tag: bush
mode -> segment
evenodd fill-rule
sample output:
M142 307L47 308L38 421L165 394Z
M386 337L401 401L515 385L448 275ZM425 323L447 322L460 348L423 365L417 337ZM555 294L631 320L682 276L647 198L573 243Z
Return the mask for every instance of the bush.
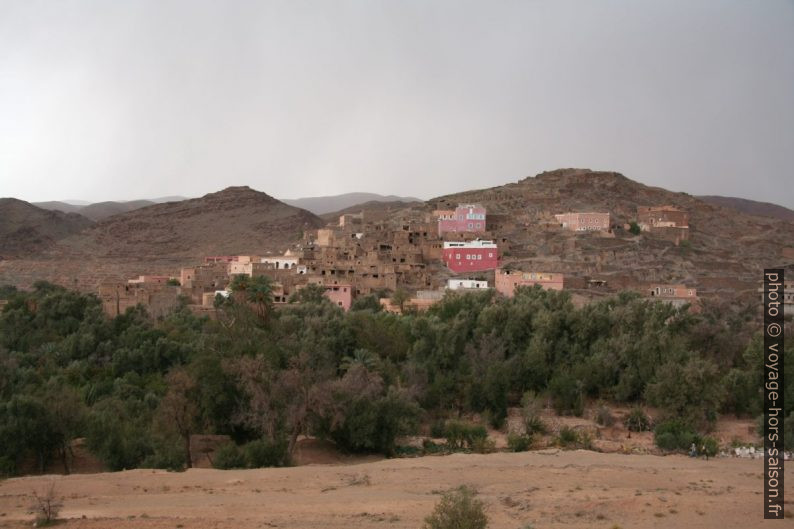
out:
M563 426L560 430L557 437L557 441L560 446L564 448L573 448L577 447L580 443L581 439L579 434L576 430L572 428L567 426Z
M478 437L472 440L472 444L468 447L474 452L482 454L491 453L495 451L495 443L493 440L486 437Z
M560 373L553 378L549 384L549 391L553 399L553 405L556 412L560 415L573 414L571 415L581 416L584 410L584 403L581 385L580 381L576 379L571 375L566 373Z
M484 448L487 437L487 431L485 427L481 425L458 420L448 420L445 425L445 435L448 447L454 450Z
M238 468L245 468L246 464L245 456L240 450L234 442L229 442L218 449L214 456L212 461L214 468L224 470Z
M246 463L249 468L274 467L288 466L289 458L286 441L273 441L265 439L259 439L246 444L243 448Z
M694 442L699 449L698 442L699 438L692 428L686 423L676 419L660 422L654 430L654 441L657 446L663 450L670 451L687 451Z
M424 454L434 454L443 453L447 450L446 446L434 443L431 439L424 439L422 443L423 451Z
M511 451L516 452L521 452L529 450L533 444L533 440L531 435L523 435L513 433L509 434L507 439L508 443L508 447Z
M36 526L46 526L54 524L61 509L63 504L57 496L55 481L53 480L43 494L39 495L36 491L33 491L34 502L31 506L31 510L36 514Z
M700 453L708 458L716 456L719 450L719 445L718 441L714 437L707 436L702 438L700 444Z
M530 435L537 434L544 434L548 432L548 428L540 415L543 406L533 392L526 392L522 398L522 413L526 434Z
M430 433L431 437L436 438L442 438L446 437L446 433L445 422L442 418L433 422L430 427Z
M615 417L607 407L602 405L597 408L595 415L595 422L601 426L610 427L614 425L615 421Z
M638 235L641 233L641 229L639 225L635 222L631 222L630 225L629 231L634 235Z
M638 432L647 431L651 431L651 420L641 407L634 407L624 421L624 424L629 431Z
M432 514L425 519L424 529L483 529L487 527L488 522L483 503L475 498L476 492L466 486L462 486L457 489L448 492L443 495L441 500L436 506Z
M185 468L185 453L180 440L166 439L154 440L154 453L149 455L143 459L139 466L141 468L151 468L164 469L172 471L183 471Z

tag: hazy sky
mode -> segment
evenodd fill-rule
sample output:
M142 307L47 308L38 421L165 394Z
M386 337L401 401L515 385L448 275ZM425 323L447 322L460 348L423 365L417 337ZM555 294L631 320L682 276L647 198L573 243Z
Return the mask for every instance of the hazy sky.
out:
M32 201L59 199L113 200L173 195L196 196L232 185L247 185L281 198L366 191L430 197L446 193L501 184L562 166L618 171L639 182L697 194L723 194L776 202L794 208L794 0L529 1L395 0L242 1L0 0L0 194Z

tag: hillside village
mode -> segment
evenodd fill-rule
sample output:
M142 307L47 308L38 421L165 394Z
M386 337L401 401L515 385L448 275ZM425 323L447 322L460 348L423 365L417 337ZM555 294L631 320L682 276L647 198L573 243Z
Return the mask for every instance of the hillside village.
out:
M576 307L627 290L696 310L704 299L751 303L758 299L760 270L794 262L794 224L785 220L753 216L709 204L688 195L645 186L616 173L563 168L494 188L469 191L421 202L370 202L321 217L245 187L234 187L196 199L157 204L115 215L91 225L80 225L59 237L40 238L38 247L14 253L28 229L23 222L5 237L11 242L0 261L0 282L28 288L39 279L99 295L109 316L125 312L127 307L142 304L155 316L163 315L178 303L187 303L195 313L213 315L216 296L226 296L234 275L270 277L276 306L285 305L296 292L310 283L322 286L335 304L348 309L356 298L374 295L387 311L422 310L442 298L446 291L491 288L506 296L522 285L569 291ZM57 216L28 205L38 226L48 226L42 219ZM12 203L23 220L24 202ZM397 291L399 303L391 303Z
M272 294L275 307L289 303L295 293L308 284L320 285L332 303L348 311L357 297L375 295L384 310L399 313L409 310L424 310L442 299L447 291L495 289L501 295L511 297L517 287L536 285L544 289L573 291L576 304L581 305L605 293L616 291L607 280L599 277L567 275L556 270L515 268L509 256L510 240L499 236L498 231L509 220L499 216L491 217L481 204L458 204L455 208L425 212L413 210L396 219L366 211L339 215L337 222L305 233L302 241L281 255L272 256L252 255L205 256L203 263L181 269L178 275L143 275L125 282L107 282L100 285L98 294L108 315L115 316L138 304L145 306L154 317L164 315L186 298L189 306L195 313L213 315L218 298L229 297L234 276L266 276L272 280ZM624 225L614 224L609 212L574 211L557 214L544 228L550 231L568 230L576 235L592 234L605 239L631 238L643 233L677 245L690 240L688 212L675 206L637 206L636 220ZM632 284L632 289L649 298L698 311L700 299L695 286L677 283L651 283ZM794 281L786 284L786 311L794 313ZM401 290L407 297L398 301L393 294Z

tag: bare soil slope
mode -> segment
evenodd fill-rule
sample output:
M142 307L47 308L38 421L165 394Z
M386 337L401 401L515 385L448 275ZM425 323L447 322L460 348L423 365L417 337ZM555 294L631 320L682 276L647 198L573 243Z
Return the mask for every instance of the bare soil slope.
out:
M716 196L708 195L696 197L705 202L722 207L730 208L752 215L771 217L789 221L794 221L794 212L790 209L776 204L733 197Z
M7 259L12 256L21 256L40 252L52 246L55 242L78 232L92 225L92 221L76 213L66 213L58 211L49 211L35 206L27 202L12 198L0 198L0 256Z
M698 460L680 456L623 455L578 451L547 450L540 452L393 459L347 466L325 465L275 469L227 471L195 469L182 473L142 470L114 473L57 477L57 491L64 499L64 528L248 528L277 527L285 529L334 528L419 528L444 491L465 483L476 488L487 506L491 529L519 529L528 524L539 529L565 528L644 529L668 527L742 529L775 525L762 520L762 460L734 459ZM0 527L30 527L31 514L26 513L33 491L44 491L53 476L9 479L0 483Z
M560 169L529 177L512 184L440 197L427 202L431 208L449 208L459 203L477 202L486 206L494 234L510 241L507 261L517 261L530 268L603 278L614 287L633 287L652 282L684 282L697 287L703 294L740 291L753 296L762 276L762 269L791 265L794 248L794 222L768 217L755 216L708 203L690 195L641 184L614 172L593 171L588 169ZM635 220L637 206L672 205L681 207L690 213L690 242L679 247L650 233L635 236L620 228L612 239L595 233L577 234L559 229L553 214L571 211L590 211L611 212L613 224L620 226Z
M179 267L199 263L208 255L280 253L302 236L303 230L321 227L325 222L310 212L287 205L265 194L246 187L232 187L194 199L152 205L110 217L81 232L62 239L44 251L25 255L23 259L0 262L0 282L26 287L39 278L95 292L96 284L104 279L132 277L145 273L175 273Z

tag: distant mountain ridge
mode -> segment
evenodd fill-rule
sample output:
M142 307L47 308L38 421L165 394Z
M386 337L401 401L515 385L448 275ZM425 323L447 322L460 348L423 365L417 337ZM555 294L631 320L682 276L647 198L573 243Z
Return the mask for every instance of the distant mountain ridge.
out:
M294 199L281 199L287 204L307 210L317 215L321 215L346 209L361 204L372 202L403 202L407 203L416 202L421 202L421 199L413 197L403 197L392 195L385 196L373 193L362 193L357 192L331 196L309 197Z
M186 197L176 196L169 196L150 199L146 199L126 201L107 201L94 203L78 200L70 200L39 202L31 203L35 206L48 210L59 211L67 213L78 213L94 221L98 221L120 213L123 213L158 203L170 202L186 200Z
M706 202L715 205L734 209L750 215L769 217L790 221L794 221L794 210L773 203L750 200L741 198L709 195L705 195L696 197Z

